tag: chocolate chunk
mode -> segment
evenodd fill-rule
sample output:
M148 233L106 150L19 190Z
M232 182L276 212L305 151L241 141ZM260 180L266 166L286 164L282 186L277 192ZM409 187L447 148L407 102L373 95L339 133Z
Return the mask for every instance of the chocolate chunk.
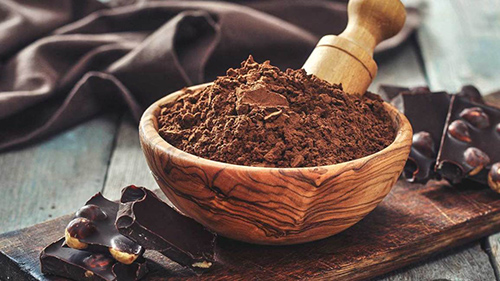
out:
M116 215L120 204L108 200L99 193L96 193L76 214L76 218L69 223L65 231L66 244L70 247L77 249L85 249L95 253L111 254L116 260L122 263L130 264L142 254L144 250L141 246L119 233L115 226Z
M441 147L437 160L437 170L444 178L453 183L457 183L466 178L485 184L488 182L488 173L493 163L500 161L500 136L496 131L496 124L500 123L500 109L482 104L472 102L467 98L459 96L452 96L451 105L447 118L447 124L445 133L443 136ZM460 123L460 127L455 125ZM488 122L484 121L486 118ZM467 133L462 132L466 130Z
M147 272L147 268L144 258L137 259L134 263L127 265L120 263L115 260L108 254L96 253L86 250L79 250L71 248L64 244L64 238L61 239L49 245L41 252L40 259L42 273L47 274L55 275L76 280L100 280L104 281L113 280L138 280L144 276Z
M263 107L288 107L289 105L288 101L286 97L280 94L270 91L265 85L261 84L257 84L249 87L245 85L236 89L236 94L238 98L237 105L242 105L247 104L252 106Z
M216 235L206 229L201 225L192 219L180 214L158 198L155 194L143 187L129 186L122 190L120 209L118 215L116 222L116 226L121 233L133 240L147 249L158 251L172 260L197 272L201 272L211 267L214 262L214 251Z
M436 152L438 151L449 106L449 95L444 92L440 92L430 93L426 87L420 87L413 90L406 91L401 93L391 101L399 110L405 114L413 127L414 135L412 148L403 174L409 182L415 182L424 183L437 176L434 171Z

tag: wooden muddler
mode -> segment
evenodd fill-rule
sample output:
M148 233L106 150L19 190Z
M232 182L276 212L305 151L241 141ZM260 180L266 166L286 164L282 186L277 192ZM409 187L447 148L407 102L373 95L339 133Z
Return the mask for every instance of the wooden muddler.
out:
M348 7L348 24L345 30L339 35L327 35L321 38L317 45L303 66L308 74L313 74L333 84L342 84L344 91L350 94L364 94L377 73L377 66L373 58L373 52L377 44L397 34L403 27L406 17L404 5L398 0L350 0Z

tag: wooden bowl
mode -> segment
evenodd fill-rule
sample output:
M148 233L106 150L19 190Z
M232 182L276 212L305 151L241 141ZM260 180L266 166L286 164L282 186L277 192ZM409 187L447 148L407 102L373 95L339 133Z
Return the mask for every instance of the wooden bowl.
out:
M389 104L383 104L393 120L397 133L394 142L384 149L374 154L362 158L339 164L325 166L301 168L274 168L242 166L214 161L198 157L178 149L168 143L159 135L157 117L160 112L160 104L176 100L183 92L178 91L159 100L150 106L142 116L139 127L141 145L152 173L161 189L172 203L181 211L215 232L226 237L251 243L280 245L301 243L321 239L343 231L365 217L389 192L401 173L409 154L412 141L412 128L406 117ZM209 84L193 86L193 90L199 89Z

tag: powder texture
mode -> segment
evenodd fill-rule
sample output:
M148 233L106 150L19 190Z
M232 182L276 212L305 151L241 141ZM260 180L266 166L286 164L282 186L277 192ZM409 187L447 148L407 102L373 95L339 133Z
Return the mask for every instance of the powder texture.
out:
M360 158L374 153L389 145L395 139L395 132L390 117L383 108L382 100L374 94L367 93L362 97L346 94L340 85L333 85L312 75L307 75L303 69L282 71L267 61L261 64L256 63L251 57L242 63L240 69L229 69L226 76L218 77L211 86L198 91L184 90L185 94L174 102L161 105L161 113L158 118L160 128L159 133L165 140L174 146L189 153L205 158L228 163L251 166L282 167L305 167L334 164Z

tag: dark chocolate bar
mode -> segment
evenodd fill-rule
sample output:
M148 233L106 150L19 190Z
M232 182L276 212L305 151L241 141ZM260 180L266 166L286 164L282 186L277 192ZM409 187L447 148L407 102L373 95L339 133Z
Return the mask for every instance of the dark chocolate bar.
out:
M118 215L116 222L116 226L121 233L126 236L135 241L146 249L158 251L172 260L197 272L201 272L211 267L214 262L214 251L216 235L206 229L201 225L192 219L180 214L158 198L154 193L143 187L129 186L122 190L120 209Z
M138 280L144 276L147 272L145 260L141 257L131 264L127 265L120 263L115 260L108 254L95 253L85 250L79 250L71 248L64 244L64 238L61 239L47 246L41 253L40 257L42 273L47 274L55 275L76 280L97 280L101 281L122 280Z
M115 222L119 204L108 200L101 195L101 193L96 193L76 214L76 218L69 223L65 230L65 241L68 246L75 249L85 249L91 252L98 253L110 254L118 261L125 264L130 264L137 258L143 254L144 250L141 246L119 233L115 226Z
M441 146L437 159L437 171L446 179L452 183L457 183L466 178L486 184L488 183L488 178L495 178L495 169L491 169L494 164L500 162L500 124L500 109L482 104L472 102L467 98L457 96L453 96L451 102L450 109L447 118L444 134L442 139ZM490 169L492 175L488 176Z
M433 179L437 176L434 171L435 162L440 143L449 106L450 98L446 92L429 92L420 87L418 91L410 91L402 92L391 101L399 110L405 114L412 126L414 134L413 137L413 142L410 154L403 173L409 182L413 182L426 183L429 179Z

